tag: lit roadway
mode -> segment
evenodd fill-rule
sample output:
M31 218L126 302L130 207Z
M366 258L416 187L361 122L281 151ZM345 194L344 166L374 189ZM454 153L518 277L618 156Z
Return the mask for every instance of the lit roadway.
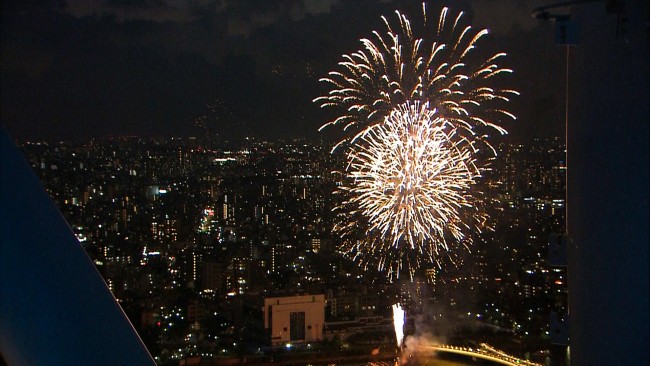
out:
M485 343L481 343L480 348L476 349L469 347L460 347L447 345L425 346L418 347L421 349L431 350L442 353L442 352L478 358L504 365L511 366L542 366L541 364L517 358L507 354L492 347Z
M393 351L384 351L377 354L340 354L332 353L322 354L318 353L298 354L287 353L276 357L257 357L253 356L245 358L234 357L230 358L206 358L213 362L218 359L221 361L213 364L229 365L267 366L272 365L276 366L307 365L331 365L368 364L380 366L396 366L400 365L398 354ZM496 349L483 342L478 349L467 347L460 347L448 345L420 346L416 349L417 358L424 356L424 359L436 360L435 353L444 353L458 355L464 358L482 359L488 361L492 364L497 364L511 366L543 366L543 365L514 357ZM201 363L201 356L188 356L185 360L189 365L192 361Z

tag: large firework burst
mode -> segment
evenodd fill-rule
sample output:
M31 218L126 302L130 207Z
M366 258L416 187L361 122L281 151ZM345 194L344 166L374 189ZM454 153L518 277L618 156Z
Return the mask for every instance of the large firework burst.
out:
M437 262L440 252L448 252L451 246L469 244L473 230L482 226L485 218L477 209L475 196L469 192L482 170L475 165L473 143L456 136L456 128L425 104L407 102L393 110L382 123L371 126L358 136L356 146L348 152L347 181L341 188L347 199L341 206L343 211L362 220L344 220L337 229L344 239L343 251L366 266L376 266L380 270L387 270L391 276L399 276L400 272L406 272L412 275L422 262L431 263ZM354 240L358 237L360 224L363 228L363 240Z
M512 71L496 64L506 53L498 52L484 59L473 51L480 39L489 32L484 29L475 30L463 22L463 12L451 17L447 8L443 8L437 20L429 21L424 3L422 29L415 30L406 16L396 11L398 23L394 28L384 16L385 33L373 31L372 39L360 39L364 48L343 57L339 70L330 72L328 77L320 79L333 87L328 94L315 99L323 107L338 107L344 111L340 116L322 126L341 126L345 135L334 149L343 144L348 162L340 192L344 198L338 209L340 220L335 228L342 238L341 250L364 266L387 271L391 278L407 272L412 277L419 267L441 262L442 257L453 258L457 247L468 247L474 235L484 229L487 217L481 207L485 202L475 184L486 168L488 160L496 155L487 138L489 132L507 133L500 125L503 118L515 118L501 107L515 91L494 86L495 76Z
M496 62L506 54L499 52L483 60L472 58L472 51L481 38L489 32L485 29L475 30L469 25L463 25L463 12L451 17L447 8L443 8L437 21L427 20L427 10L423 2L423 25L420 33L422 37L417 37L408 18L397 10L398 26L394 27L382 16L387 31L383 34L373 30L373 37L361 39L363 48L348 55L343 55L344 60L339 62L340 70L330 72L328 77L320 79L333 87L329 94L315 99L323 107L339 107L345 111L342 115L322 126L342 125L346 135L340 143L356 139L370 125L381 123L394 107L406 102L418 100L436 109L438 113L457 128L459 136L483 141L491 148L484 138L483 127L503 133L507 132L497 124L504 116L515 119L513 115L499 107L499 102L505 101L517 91L490 86L496 74L512 72L507 68L500 68Z

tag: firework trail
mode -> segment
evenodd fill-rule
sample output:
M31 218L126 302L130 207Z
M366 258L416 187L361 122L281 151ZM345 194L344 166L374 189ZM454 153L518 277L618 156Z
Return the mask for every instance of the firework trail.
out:
M346 134L339 144L355 141L368 126L382 122L392 109L408 101L421 101L436 109L438 113L457 128L459 136L483 141L491 148L484 135L490 130L505 134L505 130L497 124L503 117L515 119L511 113L499 107L500 102L507 101L516 91L490 86L496 75L513 71L498 66L496 62L507 54L500 52L480 61L472 52L481 38L488 34L487 29L475 30L470 26L463 24L463 12L451 17L447 8L443 8L437 21L427 20L427 9L423 3L423 25L421 31L422 37L416 37L410 21L406 16L396 11L398 23L395 28L382 16L386 29L385 33L373 31L373 37L361 39L363 48L348 55L343 55L343 61L339 62L340 70L330 72L328 77L320 79L333 87L329 93L314 100L323 107L338 107L346 112L322 126L341 125Z
M415 102L405 104L394 109L382 124L376 124L368 128L358 137L355 147L348 152L347 159L346 179L340 190L347 198L338 209L346 213L347 220L343 220L335 229L344 239L341 250L365 266L388 271L390 277L399 277L400 272L407 272L412 276L421 263L436 263L441 251L446 253L457 243L468 244L471 240L471 233L477 230L484 224L485 218L477 209L476 196L469 193L483 171L474 164L472 143L456 136L455 128L426 105ZM354 240L361 226L364 227L363 240ZM350 216L357 219L349 220Z

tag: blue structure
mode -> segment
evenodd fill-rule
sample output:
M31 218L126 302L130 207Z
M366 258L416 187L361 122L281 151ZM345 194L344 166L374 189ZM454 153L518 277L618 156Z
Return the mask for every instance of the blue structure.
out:
M0 352L8 365L155 365L154 361L92 262L81 246L63 217L53 203L30 166L4 130L0 129Z
M572 50L571 89L568 135L568 279L570 323L570 349L571 365L649 365L649 316L649 129L649 101L648 1L611 1L626 6L627 11L616 19L613 14L606 13L602 2L577 8L572 18L581 25L581 45Z

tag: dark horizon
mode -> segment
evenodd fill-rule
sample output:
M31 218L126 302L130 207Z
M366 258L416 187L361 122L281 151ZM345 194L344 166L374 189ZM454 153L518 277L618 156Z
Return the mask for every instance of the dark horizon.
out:
M3 1L2 17L1 123L16 140L81 140L109 135L168 136L198 136L203 133L195 122L204 115L212 131L227 137L257 136L265 138L300 137L320 139L329 134L316 131L332 117L333 110L322 110L312 100L328 91L327 86L317 80L336 69L342 55L361 49L360 38L372 36L372 29L382 31L381 14L394 23L394 10L402 10L415 24L421 19L421 3L315 2L201 2L193 5L102 3L91 5L77 1L32 3ZM563 134L564 49L554 44L553 22L542 23L531 17L532 9L549 2L541 0L524 6L516 1L501 2L499 6L482 1L467 1L452 4L452 11L465 11L471 26L488 28L491 34L479 43L475 52L490 54L501 51L508 53L502 64L513 69L515 73L502 79L508 86L522 93L507 106L519 119L504 124L511 139L524 140ZM429 15L436 14L435 5L429 4Z

